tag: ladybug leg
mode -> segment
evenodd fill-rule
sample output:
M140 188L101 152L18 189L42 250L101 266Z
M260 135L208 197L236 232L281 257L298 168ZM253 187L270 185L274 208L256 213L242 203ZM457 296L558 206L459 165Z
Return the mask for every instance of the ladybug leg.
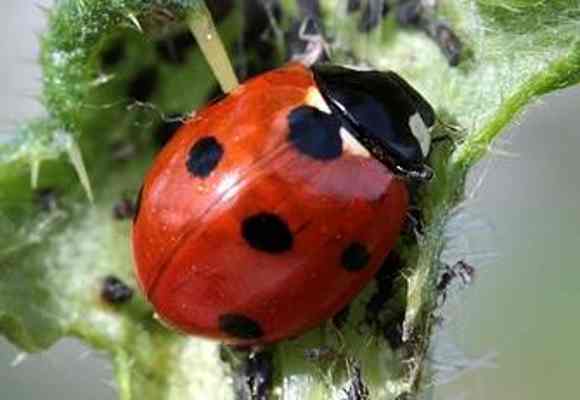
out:
M432 40L436 42L451 66L455 66L459 64L463 51L463 45L459 38L449 26L440 20L436 18L435 13L437 5L437 0L401 0L398 7L397 14L397 20L401 25L416 28L425 32Z

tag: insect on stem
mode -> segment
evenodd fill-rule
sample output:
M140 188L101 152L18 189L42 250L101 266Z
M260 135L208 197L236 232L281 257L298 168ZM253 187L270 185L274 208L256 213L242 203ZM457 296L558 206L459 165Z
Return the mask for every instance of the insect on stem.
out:
M239 86L239 82L227 53L214 24L211 14L204 2L199 2L196 8L190 12L187 18L187 22L190 29L193 34L217 79L223 91L227 94Z

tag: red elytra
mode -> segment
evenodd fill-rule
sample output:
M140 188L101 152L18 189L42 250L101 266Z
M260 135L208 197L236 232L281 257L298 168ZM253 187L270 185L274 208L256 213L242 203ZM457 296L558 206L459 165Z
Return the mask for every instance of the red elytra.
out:
M184 124L159 154L145 179L133 228L133 250L139 284L160 318L180 331L239 345L265 344L298 335L336 314L371 280L399 236L408 205L408 191L405 183L381 162L358 148L346 131L335 126L328 113L319 110L322 100L311 70L296 63L250 79L221 101L209 105ZM322 140L323 148L319 148L317 128L340 129Z

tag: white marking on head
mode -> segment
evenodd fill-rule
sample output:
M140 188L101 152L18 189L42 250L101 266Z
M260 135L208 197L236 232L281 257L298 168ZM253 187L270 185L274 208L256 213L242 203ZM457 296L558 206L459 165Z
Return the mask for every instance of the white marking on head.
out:
M343 151L354 155L367 158L371 158L371 153L345 128L341 126L339 133L342 139L343 145Z
M314 85L308 89L307 94L304 101L308 105L316 108L324 113L331 114L331 110L318 89Z
M409 126L413 135L417 140L421 148L422 153L423 157L427 157L430 149L431 140L430 131L424 122L422 118L418 112L417 112L411 116L409 120Z

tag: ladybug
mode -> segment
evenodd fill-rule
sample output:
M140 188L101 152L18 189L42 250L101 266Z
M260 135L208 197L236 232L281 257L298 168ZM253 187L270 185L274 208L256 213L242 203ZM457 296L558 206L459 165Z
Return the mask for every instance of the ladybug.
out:
M432 106L404 80L393 72L359 71L339 66L291 63L248 80L224 98L213 103L190 118L159 153L145 179L140 195L132 233L133 251L139 284L160 318L182 332L219 340L235 346L259 346L299 335L339 312L371 280L400 235L409 203L408 180L427 180L431 174L424 162L430 147L430 131L436 120Z

